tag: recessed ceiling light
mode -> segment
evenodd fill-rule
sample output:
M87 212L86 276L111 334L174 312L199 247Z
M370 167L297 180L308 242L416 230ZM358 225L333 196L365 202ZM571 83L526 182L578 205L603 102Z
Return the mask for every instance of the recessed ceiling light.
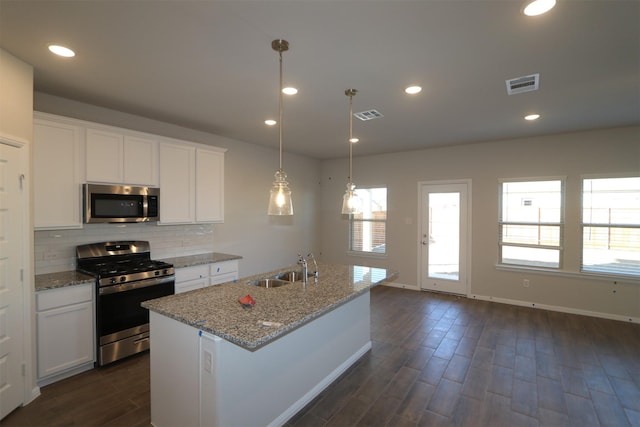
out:
M291 87L286 87L282 89L282 92L287 95L293 95L297 94L298 91L297 88Z
M272 119L266 119L264 123L269 126L273 126L273 125L277 124L277 121Z
M422 91L422 88L419 86L414 85L406 88L405 87L405 92L408 94L416 94Z
M74 57L76 53L72 50L64 46L51 44L53 45L48 46L49 51L59 56L68 57Z
M547 12L555 6L557 0L534 0L526 5L523 11L524 14L528 16L535 16L543 14Z
M528 121L534 121L540 118L540 115L538 114L531 114L524 117L524 119Z
M359 142L359 138L355 137L353 137L349 139L350 144L351 143L355 143Z

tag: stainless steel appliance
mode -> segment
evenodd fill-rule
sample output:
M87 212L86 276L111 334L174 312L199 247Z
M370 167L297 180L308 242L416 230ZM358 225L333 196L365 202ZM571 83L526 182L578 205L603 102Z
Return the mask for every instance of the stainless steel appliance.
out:
M83 184L84 218L84 223L115 223L159 221L159 202L160 192L159 188L118 185Z
M150 259L150 246L148 241L116 241L114 242L103 242L77 246L77 270L96 276L96 307L97 365L102 366L123 358L149 349L150 344L149 329L149 311L139 305L144 301L174 294L175 288L174 269L171 264Z

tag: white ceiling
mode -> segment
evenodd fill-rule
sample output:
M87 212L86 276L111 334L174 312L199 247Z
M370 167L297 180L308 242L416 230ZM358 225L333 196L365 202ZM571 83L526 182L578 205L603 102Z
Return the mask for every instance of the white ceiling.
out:
M100 0L66 1L0 0L0 47L35 67L35 90L209 132L252 143L278 147L278 129L262 124L266 118L278 116L278 54L270 48L272 39L288 39L291 49L283 54L284 81L300 88L297 96L284 98L284 150L324 159L348 156L348 99L343 90L354 87L360 92L353 98L354 112L377 108L385 117L366 122L354 120L354 135L362 140L354 148L354 156L616 126L640 124L640 1L594 0L561 0L549 14L532 18L522 15L523 1L453 0L439 1L313 0L281 1ZM505 80L540 72L539 91L507 96ZM78 53L72 60L55 57L45 49L52 42L66 44ZM404 86L415 83L425 88L416 96L405 95ZM543 116L536 122L525 122L523 116L534 111Z

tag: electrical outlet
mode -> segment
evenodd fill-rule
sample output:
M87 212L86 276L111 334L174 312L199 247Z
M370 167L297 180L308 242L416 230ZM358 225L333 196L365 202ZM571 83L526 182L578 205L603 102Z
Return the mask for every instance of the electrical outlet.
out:
M528 288L530 286L530 282L529 279L523 279L523 287Z
M205 372L210 373L212 373L212 353L208 351L204 351L204 368Z

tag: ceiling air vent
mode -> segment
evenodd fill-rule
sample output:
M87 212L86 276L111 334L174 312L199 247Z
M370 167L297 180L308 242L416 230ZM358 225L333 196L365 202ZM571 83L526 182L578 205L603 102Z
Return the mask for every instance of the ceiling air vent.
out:
M534 75L525 76L506 80L506 85L508 94L511 95L527 92L538 90L539 86L539 74L532 74Z
M355 113L353 115L362 121L366 121L382 117L384 116L381 113L374 109L370 110Z

